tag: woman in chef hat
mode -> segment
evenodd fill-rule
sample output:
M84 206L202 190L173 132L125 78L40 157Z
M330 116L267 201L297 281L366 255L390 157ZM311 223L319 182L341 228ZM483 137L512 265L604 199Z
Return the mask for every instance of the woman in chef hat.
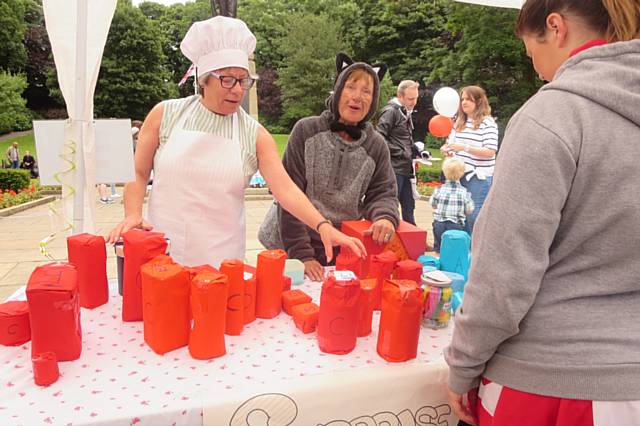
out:
M340 232L318 212L283 169L273 136L239 106L246 92L255 82L257 77L250 75L248 60L255 47L256 39L243 21L229 17L217 16L192 24L181 44L182 53L194 63L202 94L162 102L155 106L146 118L139 134L135 157L136 180L125 187L125 219L110 232L109 241L114 242L125 232L134 228L164 232L171 240L171 255L178 262L188 266L207 264L218 266L224 258L245 258L245 234L244 190L253 174L259 170L279 204L321 235L328 258L332 257L332 246L346 245L362 256L366 250L359 240L348 237ZM143 218L142 206L149 175L153 168L154 180L148 207L148 221Z

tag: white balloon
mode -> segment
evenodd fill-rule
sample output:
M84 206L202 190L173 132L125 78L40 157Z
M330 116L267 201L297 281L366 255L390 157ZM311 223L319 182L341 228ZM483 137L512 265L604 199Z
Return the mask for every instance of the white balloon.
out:
M448 87L443 87L436 92L433 98L433 105L435 110L441 115L452 118L457 112L459 107L460 102L460 98L457 91L455 89Z

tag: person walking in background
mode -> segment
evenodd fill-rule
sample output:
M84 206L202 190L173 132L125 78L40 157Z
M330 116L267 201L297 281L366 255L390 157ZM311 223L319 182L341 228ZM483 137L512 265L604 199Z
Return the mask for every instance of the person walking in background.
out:
M466 217L474 210L474 205L470 193L460 184L460 180L464 174L465 166L461 160L456 158L448 158L443 162L442 170L445 177L445 182L442 186L436 187L431 197L430 202L434 210L433 215L433 225L434 251L440 253L441 240L443 233L449 230L464 230Z
M398 199L400 203L401 211L403 220L415 225L415 220L414 216L415 204L412 188L411 179L414 175L412 160L419 154L414 144L412 135L414 127L411 116L417 102L419 83L409 80L404 80L397 87L397 97L392 99L383 109L378 122L377 129L386 141L389 148L391 159L391 164L395 173L397 184Z
M640 229L640 167L640 7L640 0L525 0L518 18L517 31L538 75L548 82L511 118L498 156L493 184L477 222L472 243L473 258L462 306L456 317L452 341L444 354L449 367L449 389L452 408L462 420L482 426L640 426L640 283L639 240L635 230ZM481 400L474 407L463 403L464 394L473 403L476 393Z
M6 154L8 160L10 164L10 168L14 169L18 169L19 167L20 159L20 155L19 151L18 144L17 142L13 142L13 144L7 149Z
M472 235L477 216L483 205L492 183L496 154L498 147L498 128L496 122L491 116L491 109L484 89L478 86L466 86L461 91L461 100L455 123L446 143L441 149L444 155L459 157L465 164L465 176L461 179L461 183L471 194L475 206L474 210L467 218L465 231Z

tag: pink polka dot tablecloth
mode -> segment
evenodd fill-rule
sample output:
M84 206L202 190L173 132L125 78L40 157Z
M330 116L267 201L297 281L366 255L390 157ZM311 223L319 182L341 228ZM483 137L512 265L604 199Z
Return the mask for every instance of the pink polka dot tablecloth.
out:
M241 336L226 336L227 355L206 361L192 359L186 347L161 355L155 354L143 341L143 322L125 323L121 321L121 298L112 282L109 303L93 310L82 309L81 316L83 338L82 356L76 361L59 363L60 379L49 387L36 386L33 379L30 343L15 347L0 346L0 425L80 425L84 424L115 425L202 425L202 404L218 400L228 403L229 395L236 395L246 390L249 395L253 386L295 380L300 381L307 377L363 367L388 368L392 365L383 360L376 352L378 312L374 313L373 333L369 336L359 339L353 352L342 356L326 354L319 352L315 333L304 334L296 328L291 317L283 313L271 320L258 319L246 326ZM442 350L450 341L453 327L441 330L421 329L418 358L407 363L443 363ZM298 288L306 292L318 303L320 294L320 283L306 282Z

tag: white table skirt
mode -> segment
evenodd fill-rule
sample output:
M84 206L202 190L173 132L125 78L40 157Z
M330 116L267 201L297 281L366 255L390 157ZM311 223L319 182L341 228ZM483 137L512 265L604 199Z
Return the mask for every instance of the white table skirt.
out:
M454 421L446 402L446 386L447 368L442 356L442 350L450 340L453 326L443 330L422 329L417 359L401 364L386 363L376 352L378 312L374 313L373 332L369 337L359 338L354 352L340 356L319 352L315 333L305 335L295 327L292 319L283 312L272 320L258 319L244 328L242 336L226 336L227 356L205 361L191 359L186 346L161 356L156 354L143 342L143 322L125 323L121 321L121 300L114 282L110 282L111 295L108 304L93 310L82 309L83 352L79 360L59 363L61 376L56 383L44 388L34 384L30 358L31 348L30 342L18 347L0 347L0 425L33 425L40 424L73 425L89 424L100 425L203 425L265 425L259 416L269 413L259 404L283 403L263 398L257 406L258 395L286 392L296 406L297 417L289 423L295 425L324 424L334 426L349 425L352 419L387 411L395 412L398 426L409 426L407 410L414 413L427 406L430 414L438 410L439 421ZM321 284L306 281L299 288L308 293L318 304ZM270 426L278 426L273 418ZM386 403L394 405L383 409Z

